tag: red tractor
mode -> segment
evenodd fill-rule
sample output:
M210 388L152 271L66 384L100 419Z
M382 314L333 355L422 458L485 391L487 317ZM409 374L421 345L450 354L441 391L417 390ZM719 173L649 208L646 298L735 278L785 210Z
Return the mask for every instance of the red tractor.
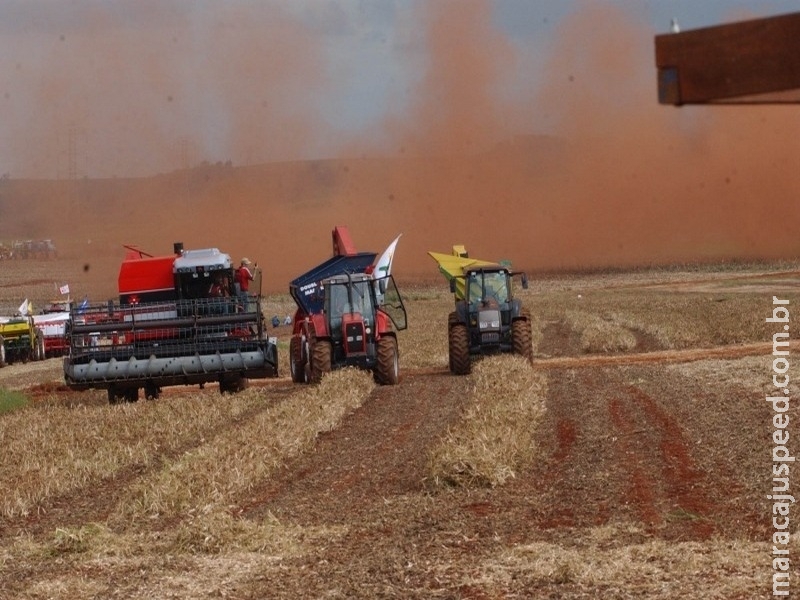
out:
M396 332L407 328L407 316L402 299L388 268L374 264L376 253L356 253L346 227L337 227L332 231L334 256L290 283L290 293L297 304L290 347L290 368L293 381L297 383L318 383L325 372L348 366L354 366L372 371L376 382L383 385L395 385L399 379L399 353Z
M172 255L154 257L130 247L120 269L119 280L119 301L72 308L66 330L70 350L64 361L65 382L72 389L106 389L110 402L137 400L139 389L143 389L147 398L157 398L163 386L219 382L220 392L235 392L245 388L248 379L276 377L278 361L276 339L266 337L259 292L245 297L234 294L233 277L234 272L230 256L216 249L184 250L182 244L176 243Z

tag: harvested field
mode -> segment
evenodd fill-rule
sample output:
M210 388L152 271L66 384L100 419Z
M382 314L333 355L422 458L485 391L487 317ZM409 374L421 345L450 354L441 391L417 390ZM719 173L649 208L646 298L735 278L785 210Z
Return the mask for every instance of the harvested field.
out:
M282 374L277 380L255 381L243 393L222 397L215 388L168 388L159 400L110 406L101 392L73 392L63 387L59 359L0 368L0 389L25 394L28 405L0 415L0 445L5 459L0 474L0 584L4 598L392 598L688 598L747 599L771 595L773 532L771 516L773 409L763 398L775 392L772 377L772 295L800 304L797 265L764 266L535 277L522 296L534 317L535 360L533 369L511 356L483 359L468 377L453 377L447 370L446 320L452 301L445 283L399 282L407 297L410 329L400 334L401 382L397 387L375 387L367 373L345 370L326 376L319 387L294 386L288 376L287 327L278 327ZM25 277L5 265L0 273L0 306L14 306L25 296L44 299L62 273L81 273L81 265L60 259L24 262ZM797 452L800 435L792 344L790 351L789 448ZM283 315L293 308L286 294L264 298L265 313ZM792 506L789 553L800 557L800 533Z

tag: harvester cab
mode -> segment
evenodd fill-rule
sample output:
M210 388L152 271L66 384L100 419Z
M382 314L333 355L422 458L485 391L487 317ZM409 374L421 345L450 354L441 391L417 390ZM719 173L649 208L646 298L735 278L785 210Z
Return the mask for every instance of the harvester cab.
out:
M298 305L290 347L290 364L293 381L299 383L318 382L324 373L347 366L353 366L372 371L378 384L396 384L399 379L399 355L396 332L407 328L407 316L400 293L390 272L390 265L383 265L381 260L375 263L376 253L356 253L345 228L337 227L333 232L334 256L296 279L290 285L290 293Z
M516 353L533 362L533 353L530 317L519 299L513 296L513 280L519 278L522 289L528 289L528 279L525 273L512 271L509 264L470 259L463 246L454 246L451 255L429 252L430 256L439 263L439 269L449 281L450 288L455 300L455 310L449 314L448 326L449 368L455 374L468 374L471 370L471 356L496 353Z

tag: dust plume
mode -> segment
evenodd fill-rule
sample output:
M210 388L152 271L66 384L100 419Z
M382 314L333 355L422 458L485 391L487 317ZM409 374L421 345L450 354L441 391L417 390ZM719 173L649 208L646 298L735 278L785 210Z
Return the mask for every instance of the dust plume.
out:
M120 122L113 141L140 146L143 164L156 164L161 175L144 178L38 182L0 181L0 237L51 237L73 254L104 259L109 267L91 271L108 279L112 293L122 243L134 243L155 254L168 253L176 240L188 248L214 246L261 263L268 291L285 291L290 280L329 256L331 227L348 224L358 249L380 251L399 233L403 234L394 265L398 276L437 275L427 250L447 251L455 243L464 243L474 257L512 260L516 267L531 269L591 268L724 259L796 258L800 183L794 174L800 152L800 120L794 107L665 107L657 103L652 29L611 2L586 2L559 26L542 81L525 85L526 49L492 25L491 4L485 0L445 0L414 5L418 53L425 57L404 111L391 113L376 127L356 138L342 139L336 157L317 160L293 160L331 132L309 99L332 90L321 48L312 31L285 15L273 15L263 32L241 39L233 35L233 24L255 17L247 12L221 8L218 18L202 18L199 40L161 35L148 46L151 70L135 81L148 84L125 118L113 107L132 90L98 89L86 107ZM175 158L181 130L199 145L201 155L223 157L203 164ZM199 79L216 87L211 106L191 105L192 87ZM193 66L179 69L170 63L173 47L184 44L198 52ZM130 57L121 45L104 68L125 70ZM111 34L100 28L79 52L83 57L99 51L93 44ZM43 95L72 93L62 79L54 76ZM205 41L223 39L229 54L217 57ZM196 31L197 24L177 23L177 31ZM76 119L87 109L75 98ZM192 110L172 110L186 102Z

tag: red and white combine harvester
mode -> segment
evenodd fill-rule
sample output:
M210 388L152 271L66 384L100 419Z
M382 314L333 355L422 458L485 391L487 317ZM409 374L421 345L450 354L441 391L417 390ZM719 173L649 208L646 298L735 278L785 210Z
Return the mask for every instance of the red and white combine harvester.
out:
M71 389L107 389L109 402L138 400L139 389L143 389L146 397L157 398L164 386L218 383L221 392L236 392L244 388L249 379L277 377L278 363L276 339L267 337L261 305L260 278L257 292L238 295L234 292L234 269L229 255L216 249L184 250L182 244L175 243L173 255L152 256L130 246L120 268L118 283L119 301L73 308L65 329L69 350L64 360L64 379Z

